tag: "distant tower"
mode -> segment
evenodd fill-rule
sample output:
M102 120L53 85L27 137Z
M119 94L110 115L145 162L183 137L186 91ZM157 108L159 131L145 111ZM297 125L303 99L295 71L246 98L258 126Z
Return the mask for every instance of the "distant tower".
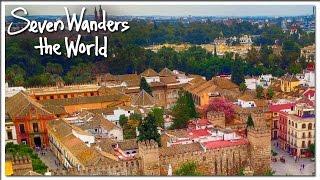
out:
M247 137L250 144L249 147L249 164L248 164L252 169L255 175L264 175L271 167L271 132L270 128L266 126L262 126L256 120L257 124L256 123L254 127L249 127Z
M100 4L99 9L99 22L101 22L103 18L103 12Z
M99 21L97 11L95 6L94 14L95 16L95 21L99 22L97 21Z
M153 140L148 140L146 141L140 142L138 143L139 153L139 157L141 158L141 162L142 174L148 176L159 176L160 174L160 169L159 150L158 143Z

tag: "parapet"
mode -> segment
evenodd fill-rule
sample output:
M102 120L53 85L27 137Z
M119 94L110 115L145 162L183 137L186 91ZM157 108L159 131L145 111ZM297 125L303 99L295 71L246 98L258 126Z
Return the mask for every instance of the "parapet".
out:
M152 139L151 140L141 141L138 142L138 145L139 149L146 150L157 149L158 147L158 143Z

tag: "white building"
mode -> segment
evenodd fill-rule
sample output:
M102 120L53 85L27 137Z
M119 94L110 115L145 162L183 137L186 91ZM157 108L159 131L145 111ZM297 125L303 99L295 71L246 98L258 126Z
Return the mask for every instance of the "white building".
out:
M13 96L21 91L25 91L26 90L25 88L21 86L15 87L9 87L8 83L5 83L5 97L11 97Z
M244 35L240 37L239 40L240 44L249 45L253 44L251 37L251 36L248 35Z
M6 115L5 120L5 129L6 133L5 134L5 144L6 144L10 142L15 143L13 144L17 144L17 138L16 129L11 119Z
M119 108L115 110L114 109L113 114L102 114L104 118L116 124L117 125L119 124L119 120L121 115L125 115L128 119L130 115L133 114L134 114L134 110L126 110L119 107L117 107Z
M113 123L106 119L101 115L92 113L87 111L83 111L81 112L75 116L67 118L65 118L66 121L78 127L91 135L95 137L102 138L109 138L115 140L123 140L123 130L120 126Z

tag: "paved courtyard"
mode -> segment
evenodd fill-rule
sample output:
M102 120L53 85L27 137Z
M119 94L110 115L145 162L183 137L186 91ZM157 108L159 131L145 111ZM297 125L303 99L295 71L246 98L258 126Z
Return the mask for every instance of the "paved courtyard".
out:
M315 162L313 162L309 159L311 158L300 158L296 163L293 157L292 157L287 153L279 148L278 148L274 146L274 142L272 142L273 147L272 148L272 149L279 154L276 156L278 161L276 162L272 162L271 167L275 172L275 175L284 175L282 176L291 175L311 176L312 176L312 173L315 172ZM285 159L285 163L280 162L279 159L282 155ZM300 168L303 163L305 165L304 170L302 167L300 172Z
M47 165L49 169L53 170L54 169L62 169L62 165L60 164L59 166L58 162L59 162L52 152L51 150L47 150L43 156L40 152L37 153L40 159Z

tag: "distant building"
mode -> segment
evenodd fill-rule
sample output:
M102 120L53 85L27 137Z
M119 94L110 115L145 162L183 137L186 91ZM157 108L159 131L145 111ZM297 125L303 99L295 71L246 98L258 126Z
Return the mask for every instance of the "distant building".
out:
M21 91L25 91L26 90L25 88L21 86L15 87L9 87L8 83L5 83L5 97L11 97L13 96Z
M307 62L314 62L315 60L316 49L315 44L301 48L300 56L305 58Z
M302 104L297 104L295 107L295 113L293 114L288 114L286 115L288 120L288 128L287 149L290 154L303 157L308 157L312 154L307 150L310 145L315 143L315 111L314 107L301 103Z
M298 86L300 82L299 83L299 79L298 79L293 75L285 75L285 76L281 78L281 91L284 92L291 92L295 89L294 88Z
M5 137L5 142L6 144L10 142L15 143L13 144L18 144L17 137L16 129L14 124L12 120L8 115L9 114L5 114L5 132L6 130Z
M252 45L253 43L250 35L244 35L240 37L239 40L240 44L245 45Z

